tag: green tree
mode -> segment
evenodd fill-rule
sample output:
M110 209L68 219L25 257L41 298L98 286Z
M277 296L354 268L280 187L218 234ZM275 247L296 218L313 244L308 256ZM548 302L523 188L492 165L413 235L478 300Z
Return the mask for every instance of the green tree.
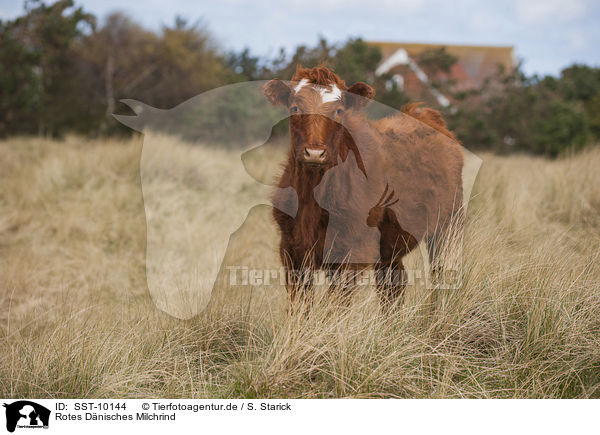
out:
M458 58L447 52L446 47L441 47L439 48L433 48L427 49L420 53L417 59L417 63L429 77L433 77L442 72L448 73L453 65L458 61Z
M589 101L595 98L600 92L600 69L582 65L575 64L563 70L558 81L560 91L566 100L573 101Z
M28 126L27 132L35 132L37 125L37 119L42 112L43 89L39 66L40 53L30 49L22 43L18 30L13 23L0 23L0 72L0 117L0 135L22 132L21 127Z
M238 53L234 51L228 53L225 58L225 62L235 75L228 81L246 81L259 80L268 77L268 73L261 64L261 59L257 56L252 55L249 48L246 48Z
M580 100L565 98L564 90L566 85L564 77L527 77L517 68L507 72L501 69L493 76L488 79L480 89L467 95L458 102L454 111L447 114L450 126L466 146L476 148L490 148L499 152L525 151L554 157L567 150L580 148L590 140L589 116Z
M173 27L164 26L162 30L156 55L157 69L153 76L153 85L144 91L148 97L147 102L162 108L169 108L200 93L224 84L227 68L217 49L216 44L206 29L199 23L190 24L178 17Z
M94 17L79 8L73 8L73 0L60 0L49 6L39 0L27 2L25 16L1 24L2 54L0 55L4 79L0 81L3 98L2 106L8 106L1 116L0 125L3 133L27 133L58 134L68 128L74 113L72 102L77 99L83 85L74 79L77 61L72 52L73 43L95 24ZM31 123L23 122L24 117L35 121ZM20 59L23 63L15 62Z
M102 25L83 39L76 46L77 56L81 59L80 80L88 84L87 109L81 112L83 118L86 114L89 122L80 124L86 125L88 130L109 133L121 128L111 115L118 109L119 100L125 98L135 98L146 102L144 93L154 85L154 76L158 70L157 52L159 45L159 39L157 35L146 30L121 13L113 13L108 16Z

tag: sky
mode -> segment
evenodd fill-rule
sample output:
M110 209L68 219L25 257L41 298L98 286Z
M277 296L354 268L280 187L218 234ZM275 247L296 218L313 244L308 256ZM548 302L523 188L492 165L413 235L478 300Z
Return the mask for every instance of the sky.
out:
M102 20L109 12L117 10L126 13L135 21L150 29L159 30L162 25L171 25L178 14L192 23L198 20L205 24L222 50L240 50L248 46L254 55L275 56L282 45L290 53L298 44L315 45L321 34L330 42L341 42L351 37L361 37L365 40L485 45L509 45L514 47L516 57L523 62L523 69L528 74L558 74L562 68L574 63L582 63L600 67L600 0L379 0L291 0L287 1L233 0L208 1L178 0L149 0L142 2L124 2L120 0L75 0L76 4L93 13ZM19 0L0 0L0 19L11 19L22 13L24 3Z

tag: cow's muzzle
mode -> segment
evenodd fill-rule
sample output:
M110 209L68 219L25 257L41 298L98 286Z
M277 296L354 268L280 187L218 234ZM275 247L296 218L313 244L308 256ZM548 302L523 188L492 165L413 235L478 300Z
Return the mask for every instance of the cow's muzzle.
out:
M310 164L322 164L326 163L327 159L327 150L320 148L313 148L305 147L303 154L303 162Z

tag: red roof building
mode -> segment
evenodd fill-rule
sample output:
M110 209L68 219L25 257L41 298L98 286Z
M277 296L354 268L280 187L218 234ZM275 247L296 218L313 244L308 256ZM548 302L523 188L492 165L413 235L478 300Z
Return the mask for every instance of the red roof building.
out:
M380 47L383 57L375 73L378 77L385 74L391 76L389 83L390 88L394 84L404 91L413 100L437 104L444 107L451 105L451 98L439 90L433 83L447 83L450 89L454 92L466 91L480 87L486 78L493 74L501 67L508 71L512 69L515 64L513 47L507 46L474 46L434 44L380 42L373 41L366 44ZM438 72L435 77L429 77L419 63L419 57L424 51L445 48L447 53L457 58L457 62L451 66L449 72Z

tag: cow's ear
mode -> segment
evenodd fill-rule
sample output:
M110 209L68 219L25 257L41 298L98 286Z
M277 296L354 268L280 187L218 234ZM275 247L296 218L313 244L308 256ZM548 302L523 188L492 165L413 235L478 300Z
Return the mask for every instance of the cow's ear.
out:
M263 92L269 101L274 105L288 105L289 98L291 90L288 84L278 79L273 79L266 83L263 88Z
M363 82L357 82L347 89L346 94L346 107L351 108L358 109L367 105L368 105L375 95L375 89L367 84Z

